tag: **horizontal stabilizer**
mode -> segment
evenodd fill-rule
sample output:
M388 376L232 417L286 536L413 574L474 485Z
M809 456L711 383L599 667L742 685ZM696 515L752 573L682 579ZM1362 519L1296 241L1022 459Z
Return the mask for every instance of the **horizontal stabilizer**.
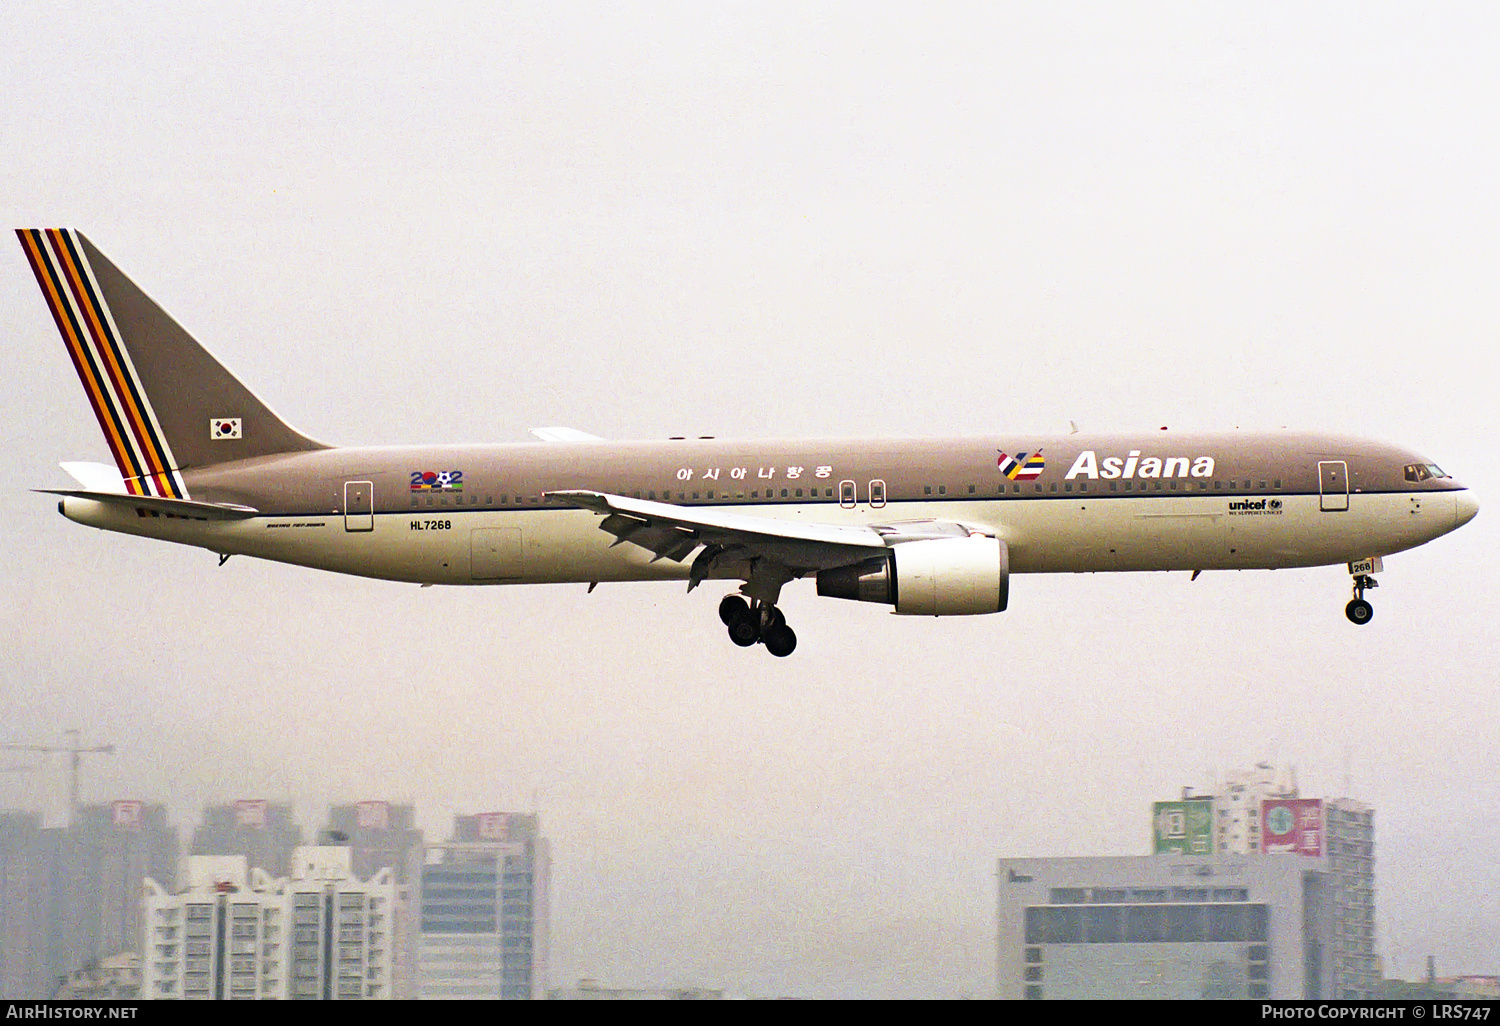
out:
M95 501L106 505L203 520L244 520L257 516L259 511L251 507L232 504L224 504L102 491L66 489L36 489L38 493L52 494Z

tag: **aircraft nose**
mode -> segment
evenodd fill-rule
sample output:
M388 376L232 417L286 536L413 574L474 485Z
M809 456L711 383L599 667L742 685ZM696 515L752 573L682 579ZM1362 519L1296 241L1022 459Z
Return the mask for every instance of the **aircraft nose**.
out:
M1479 504L1472 491L1466 489L1457 493L1455 501L1455 528L1462 526L1474 518L1479 510Z

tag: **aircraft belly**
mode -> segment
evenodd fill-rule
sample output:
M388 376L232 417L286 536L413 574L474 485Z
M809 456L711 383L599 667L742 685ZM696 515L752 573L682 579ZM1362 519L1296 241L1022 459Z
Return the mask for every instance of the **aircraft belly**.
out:
M992 532L1009 545L1012 573L1238 569L1332 564L1407 549L1453 529L1453 501L1442 497L1355 493L1347 511L1323 512L1317 495L1264 496L1206 495L1053 498L894 503L845 509L831 505L725 507L741 513L791 521L855 524L886 524L933 518L964 523ZM67 498L63 503L68 518L99 528L371 578L439 584L612 582L685 579L691 561L656 560L650 551L628 543L614 544L593 511L555 508L514 511L424 510L374 515L370 530L350 530L342 515L256 518L232 523L145 515L83 499Z
M597 529L598 517L582 511L556 510L514 512L442 511L375 515L368 530L347 530L343 515L256 518L235 522L212 522L160 516L139 516L131 511L71 497L63 501L67 518L102 529L200 547L222 554L242 555L377 579L439 584L533 583L600 580L642 580L686 575L686 567L634 565L649 562L649 552L640 561L620 549L605 552L609 537ZM475 575L475 533L492 538L497 533L525 541L523 558L506 565L497 577ZM485 563L481 552L480 575L487 575L494 565Z
M1355 495L1349 512L1323 512L1316 495L1240 496L1220 494L1212 495L1078 497L1074 499L1008 500L988 503L964 516L957 509L943 518L989 525L1010 547L1011 569L1015 573L1241 569L1337 564L1369 554L1384 554L1419 544L1432 536L1394 514L1408 499L1399 495Z
M392 514L376 516L374 532L348 533L336 547L339 557L309 565L374 577L434 584L471 585L647 580L686 576L686 567L666 562L650 565L650 554L625 546L609 549L612 538L598 528L599 517L587 510L549 510L440 512L415 516Z

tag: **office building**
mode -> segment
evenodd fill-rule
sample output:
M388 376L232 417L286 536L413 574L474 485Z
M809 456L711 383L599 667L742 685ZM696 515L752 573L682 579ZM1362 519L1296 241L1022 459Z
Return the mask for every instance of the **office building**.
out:
M416 940L415 997L446 999L537 999L543 997L548 948L550 852L547 840L539 835L536 815L487 813L457 817L450 841L426 844L424 862L420 869Z
M616 1001L666 1000L675 1001L706 1000L724 1000L724 990L700 988L613 988L601 986L597 980L586 978L579 980L576 986L549 989L547 996L549 1000L583 1000Z
M1306 925L1319 919L1321 891L1305 884L1306 866L1298 860L1266 855L1177 856L1155 855L1140 857L1008 859L999 860L998 961L999 997L1025 999L1298 999L1317 989L1319 950Z

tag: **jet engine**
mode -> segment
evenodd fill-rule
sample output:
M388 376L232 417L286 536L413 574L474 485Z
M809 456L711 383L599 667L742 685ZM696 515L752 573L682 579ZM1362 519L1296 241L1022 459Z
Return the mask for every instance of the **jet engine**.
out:
M897 614L942 616L991 613L1005 610L1008 602L1009 550L1004 542L990 537L974 536L909 541L893 545L888 553L849 566L820 571L816 575L818 595L894 605Z

